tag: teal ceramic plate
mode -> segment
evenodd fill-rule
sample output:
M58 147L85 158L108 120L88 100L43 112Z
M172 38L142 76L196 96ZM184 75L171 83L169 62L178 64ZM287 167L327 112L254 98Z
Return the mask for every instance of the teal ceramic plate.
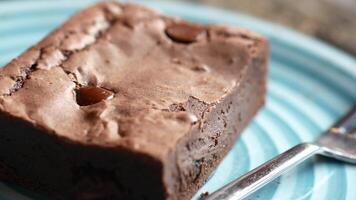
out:
M213 176L197 194L195 198L203 191L213 191L258 165L298 143L313 140L356 102L356 61L351 57L327 45L286 29L282 27L239 14L190 4L148 1L140 1L146 5L158 9L170 15L177 15L192 21L203 23L219 23L247 27L265 35L270 39L271 47L267 104L245 131L234 147L218 168ZM13 1L0 3L0 65L4 65L47 34L76 11L94 1L75 1L63 0L61 1ZM303 199L324 200L328 199L337 200L345 199L356 200L356 166L344 164L321 158L314 158L282 177L274 181L249 198L254 199L281 199L286 200ZM0 183L0 199L39 199L37 195L20 188Z

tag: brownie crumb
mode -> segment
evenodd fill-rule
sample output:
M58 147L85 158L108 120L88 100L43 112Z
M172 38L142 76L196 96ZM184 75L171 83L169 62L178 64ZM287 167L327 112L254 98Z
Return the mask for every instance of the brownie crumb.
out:
M199 198L199 200L204 200L207 196L208 198L209 192L205 192L201 193L201 194Z

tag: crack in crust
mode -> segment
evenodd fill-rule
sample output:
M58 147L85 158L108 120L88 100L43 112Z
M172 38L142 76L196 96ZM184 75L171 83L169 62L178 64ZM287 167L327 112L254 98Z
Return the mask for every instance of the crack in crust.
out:
M10 87L8 93L3 94L3 96L10 96L14 93L21 89L23 86L25 81L30 78L31 73L34 71L35 71L37 64L35 64L37 63L33 64L28 68L23 69L22 72L21 76L13 77L9 77L16 82L15 83L11 88Z
M21 75L15 77L9 76L15 83L8 89L8 93L1 94L4 96L11 96L22 88L27 80L31 78L31 74L36 71L40 69L39 66L40 62L44 60L48 49L52 48L58 50L63 58L58 60L56 65L49 68L58 67L62 69L76 85L78 87L82 86L78 81L75 74L64 69L62 65L66 61L74 54L79 52L84 51L92 46L97 43L100 39L104 37L107 32L118 22L118 15L114 13L106 7L102 7L101 10L105 19L105 21L108 25L106 28L100 29L94 33L89 33L88 31L82 30L79 32L74 32L69 30L65 33L62 41L60 41L58 45L52 44L46 46L38 49L39 54L35 60L32 65L21 70ZM84 33L88 36L93 36L94 40L86 44L81 48L72 50L65 49L62 47L69 37L69 35L77 34L80 33ZM121 9L125 9L122 6Z

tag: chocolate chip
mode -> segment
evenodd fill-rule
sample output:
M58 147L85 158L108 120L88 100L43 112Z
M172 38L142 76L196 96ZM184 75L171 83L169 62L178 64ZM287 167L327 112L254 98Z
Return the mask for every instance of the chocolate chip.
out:
M94 104L99 102L103 100L110 99L113 97L114 93L106 89L100 87L92 86L88 86L86 87L82 87L76 90L76 100L79 106L86 106Z
M176 23L167 27L165 33L166 31L167 36L171 38L173 41L181 43L189 43L196 42L200 35L202 35L205 31L205 30L202 26L184 23Z

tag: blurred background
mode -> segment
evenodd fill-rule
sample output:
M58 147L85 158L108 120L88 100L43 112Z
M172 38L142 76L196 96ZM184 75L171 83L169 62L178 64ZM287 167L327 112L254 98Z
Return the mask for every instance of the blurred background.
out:
M259 17L269 21L275 22L313 36L332 44L356 56L356 0L185 0L185 1L214 6L245 13Z
M356 56L356 0L164 0L167 1L182 1L222 8L229 10L241 12L283 25L320 39L337 47L355 56ZM0 0L1 1L12 1L10 0Z

